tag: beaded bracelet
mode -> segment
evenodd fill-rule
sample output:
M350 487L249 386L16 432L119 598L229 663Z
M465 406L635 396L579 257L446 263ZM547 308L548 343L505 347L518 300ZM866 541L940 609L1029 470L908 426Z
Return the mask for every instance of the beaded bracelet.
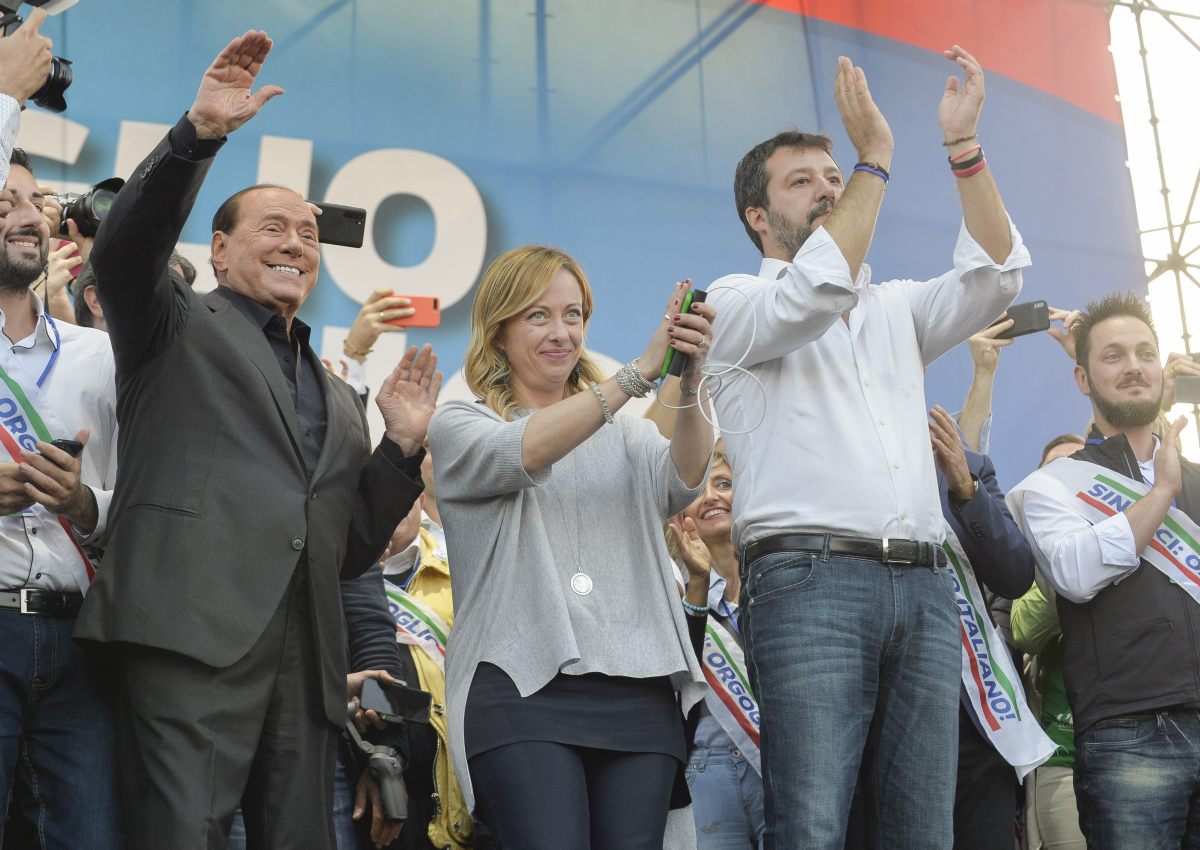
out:
M638 360L635 360L623 366L617 371L615 378L621 390L632 398L643 398L654 388L654 384L643 377L638 366Z
M954 139L942 142L941 145L945 147L951 147L957 144L978 138L976 134L969 134L971 135L964 136Z
M614 424L614 419L609 407L607 400L595 382L589 382L589 387L598 400L602 410L606 424Z
M685 599L681 600L686 612L691 615L696 617L707 616L710 610L709 606L706 605L702 606L695 605L689 602Z

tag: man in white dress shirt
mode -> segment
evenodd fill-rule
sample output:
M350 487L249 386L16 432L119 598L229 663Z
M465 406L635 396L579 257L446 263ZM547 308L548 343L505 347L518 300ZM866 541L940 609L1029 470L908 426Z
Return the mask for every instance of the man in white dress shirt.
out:
M1013 513L1031 543L1037 565L1058 595L1057 607L1063 630L1064 676L1076 732L1074 779L1081 827L1089 847L1099 850L1170 850L1200 846L1200 570L1195 523L1200 517L1200 467L1180 458L1176 439L1187 421L1181 416L1160 439L1153 430L1162 396L1164 371L1149 308L1134 295L1111 295L1088 307L1074 327L1077 386L1091 400L1095 425L1083 449L1038 471L1013 489Z
M12 799L13 808L36 834L14 839L13 846L114 850L120 846L115 765L115 732L110 699L111 685L71 639L79 607L96 569L88 548L104 534L116 471L116 397L113 354L106 333L55 322L29 287L44 270L51 236L43 212L44 200L23 151L13 151L7 180L0 194L0 603L0 799ZM77 455L49 443L63 438L85 444Z
M734 537L743 554L742 626L763 719L762 756L766 792L767 850L841 850L855 784L863 759L869 842L889 850L951 848L960 668L959 619L938 547L944 535L923 392L923 368L997 317L1017 296L1029 257L1005 211L975 133L984 97L983 69L958 45L944 53L966 76L948 80L937 115L965 215L951 271L931 281L896 280L872 286L866 259L894 153L891 129L871 98L863 71L840 57L834 95L859 161L846 182L824 136L786 132L754 148L739 165L735 179L736 204L747 232L765 256L758 274L725 277L714 284L708 301L719 309L711 362L746 366L766 389L765 416L754 428L761 406L754 382L730 377L715 403L739 490L734 506Z

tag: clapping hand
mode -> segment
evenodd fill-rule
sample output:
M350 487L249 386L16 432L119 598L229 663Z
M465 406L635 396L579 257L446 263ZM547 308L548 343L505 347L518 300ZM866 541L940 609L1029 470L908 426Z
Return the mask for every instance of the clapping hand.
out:
M707 587L713 559L706 545L700 537L694 520L690 517L682 517L678 515L668 520L667 530L692 580L701 579Z
M938 111L938 120L943 133L944 141L949 142L975 136L985 96L984 76L982 66L974 57L957 44L942 52L944 56L959 65L965 73L962 82L955 74L948 77Z
M427 343L418 351L415 345L410 347L400 362L384 381L377 396L376 401L384 420L387 436L400 447L406 456L415 455L424 442L429 423L435 408L443 377L437 366L437 357Z
M945 479L950 494L961 503L967 501L975 494L975 484L968 467L963 444L956 425L949 413L939 406L935 406L930 412L929 428L935 460Z
M893 134L885 118L873 100L862 68L854 66L849 58L840 55L835 76L835 98L846 132L857 153L860 160L878 163L889 168L894 147Z

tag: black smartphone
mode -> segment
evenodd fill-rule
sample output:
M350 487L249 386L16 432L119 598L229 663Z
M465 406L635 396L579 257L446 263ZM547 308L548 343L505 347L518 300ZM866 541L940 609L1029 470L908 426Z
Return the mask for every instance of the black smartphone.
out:
M1050 326L1048 303L1043 300L1039 300L1010 306L1005 319L994 322L989 326L993 326L1010 318L1015 322L1010 329L998 335L997 339L1010 339L1029 334L1047 330Z
M364 238L366 217L367 213L365 209L328 203L318 203L314 205L323 211L317 218L319 243L330 244L356 248L362 248Z
M384 683L370 677L364 681L360 701L363 710L374 710L384 721L393 722L404 720L428 724L430 714L431 698L429 693L400 683Z
M82 451L84 447L83 443L79 441L71 439L60 438L51 441L50 444L61 450L66 452L73 457L77 457Z

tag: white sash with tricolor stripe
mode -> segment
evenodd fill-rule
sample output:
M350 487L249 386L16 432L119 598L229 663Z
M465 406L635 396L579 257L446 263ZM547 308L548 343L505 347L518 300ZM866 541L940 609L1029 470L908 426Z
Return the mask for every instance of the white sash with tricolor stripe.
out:
M389 610L396 622L397 638L398 643L419 647L444 673L444 663L449 627L438 614L402 589L385 582Z
M733 637L716 618L710 616L707 621L703 650L702 669L709 686L705 698L706 708L746 758L747 762L761 775L760 739L760 716L758 704L751 690L743 652Z
M984 733L1000 755L1016 770L1018 781L1049 758L1056 751L1056 745L1044 732L1028 706L1021 681L1003 638L986 613L983 598L968 559L953 530L947 524L944 548L949 559L960 621L962 679L970 706Z

